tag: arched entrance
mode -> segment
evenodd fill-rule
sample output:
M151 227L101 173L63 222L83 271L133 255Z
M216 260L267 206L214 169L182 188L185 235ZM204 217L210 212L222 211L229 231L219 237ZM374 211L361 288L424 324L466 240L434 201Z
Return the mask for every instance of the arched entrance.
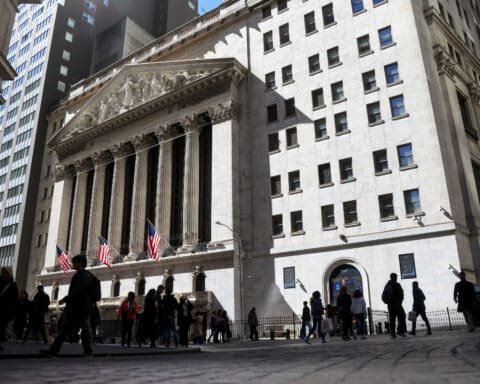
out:
M363 283L361 274L357 268L352 265L348 264L343 264L336 267L331 273L329 278L329 282L330 304L335 305L340 290L342 286L347 286L347 292L351 295L357 288L363 292Z

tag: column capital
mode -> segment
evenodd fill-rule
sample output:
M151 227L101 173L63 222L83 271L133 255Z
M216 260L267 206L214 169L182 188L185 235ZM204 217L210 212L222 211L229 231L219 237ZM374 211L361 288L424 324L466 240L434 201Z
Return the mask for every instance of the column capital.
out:
M163 141L167 139L171 136L171 131L169 126L159 126L155 131L154 133L159 142Z
M152 145L152 140L150 136L146 135L138 135L140 136L135 136L131 141L132 144L136 152L137 151L142 151L146 149Z
M85 172L92 168L92 165L90 160L88 159L79 159L81 160L76 160L73 162L73 166L75 170L76 173L80 173Z
M116 159L124 157L131 153L131 150L126 143L122 143L120 144L116 144L112 146L109 150L114 159Z
M239 104L234 100L230 99L230 100L220 103L216 106L208 109L208 113L212 123L213 124L219 123L224 121L233 119L237 120L239 118L240 108Z
M441 50L435 56L438 71L439 75L443 75L444 74L451 78L452 80L454 79L455 69L455 64L453 61L445 51Z
M66 176L70 176L74 173L74 169L71 165L67 165L59 164L55 166L54 175L54 180L57 181L63 180Z
M188 116L187 116L183 119L180 122L180 124L183 128L186 134L192 133L199 130L198 118L198 114L193 114Z
M476 84L472 82L468 84L468 87L469 93L473 101L478 104L480 103L480 87Z
M111 155L106 151L98 151L100 152L95 152L91 157L92 160L95 167L96 168L104 165L111 160Z

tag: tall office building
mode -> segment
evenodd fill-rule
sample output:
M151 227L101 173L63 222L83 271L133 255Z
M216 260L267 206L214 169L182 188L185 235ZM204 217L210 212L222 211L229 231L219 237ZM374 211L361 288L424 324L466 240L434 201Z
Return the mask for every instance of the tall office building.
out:
M120 40L125 43L119 49L120 55L128 54L160 34L159 23L164 23L161 5L166 2L162 0L142 1L142 6L130 1L47 0L40 5L20 5L13 29L7 57L19 75L13 82L5 83L3 94L7 102L0 107L0 126L1 130L0 153L0 219L2 223L0 233L0 265L11 265L15 267L17 280L22 288L25 284L31 243L42 245L46 243L46 237L32 239L33 222L47 223L50 215L47 209L39 218L35 216L38 194L41 202L51 197L51 191L38 190L38 181L50 175L50 169L42 173L41 162L44 152L47 122L46 115L52 105L62 98L72 84L89 75L94 48L95 37L113 24L124 23ZM177 22L181 24L196 16L196 2L185 0L188 11L178 17ZM113 55L102 63L106 66L122 56Z

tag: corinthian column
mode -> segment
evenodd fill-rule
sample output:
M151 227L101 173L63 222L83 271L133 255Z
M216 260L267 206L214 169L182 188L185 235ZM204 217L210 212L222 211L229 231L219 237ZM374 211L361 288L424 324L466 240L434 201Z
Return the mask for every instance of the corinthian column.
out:
M82 238L83 234L84 219L86 206L86 198L87 184L88 170L91 164L85 160L79 160L74 163L74 166L76 174L76 182L70 229L69 253L73 256L81 252L86 251L81 249Z
M196 116L192 116L181 122L186 134L185 156L184 177L183 210L183 242L181 250L184 252L190 252L194 250L198 240L199 201L199 128Z
M157 188L155 222L155 227L164 238L168 240L170 233L171 203L171 190L172 168L172 141L165 141L169 136L167 127L161 127L156 133L159 143L159 153L157 179Z
M124 145L115 145L110 151L114 159L114 169L112 181L112 186L108 234L108 241L112 248L120 251L121 241L122 224L124 204L125 174L126 158L129 152L128 148Z
M128 261L136 260L138 254L142 253L144 249L144 243L146 211L147 174L148 158L148 152L147 148L152 144L146 137L136 137L132 143L135 149L136 155L134 181L134 187L132 199L132 210L130 230L129 249L129 254L125 259Z
M103 214L104 193L105 187L105 182L106 164L109 159L108 153L104 152L96 153L91 157L94 165L94 177L91 201L89 222L87 255L90 265L95 265L96 255L98 247L98 236L101 235L101 229Z

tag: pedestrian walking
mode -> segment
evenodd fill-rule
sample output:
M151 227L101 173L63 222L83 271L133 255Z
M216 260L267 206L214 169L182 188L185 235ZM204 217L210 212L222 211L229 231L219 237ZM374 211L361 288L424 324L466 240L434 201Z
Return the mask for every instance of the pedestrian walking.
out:
M350 332L355 339L357 337L353 334L352 315L351 308L352 304L352 300L350 296L347 291L347 286L342 286L339 292L339 296L337 298L337 310L338 316L342 324L342 338L347 341L350 340Z
M212 311L210 318L210 334L207 340L207 343L211 343L211 338L213 337L215 343L217 339L216 320L216 311Z
M101 295L96 277L86 270L87 260L85 255L77 255L72 258L72 263L73 267L76 271L72 278L67 296L63 299L66 303L63 318L59 325L58 335L48 350L41 351L42 354L49 355L58 355L65 338L81 328L81 338L84 355L89 356L93 355L92 344L92 336L90 320L92 303L97 301Z
M121 344L123 348L126 342L128 349L131 345L132 330L138 311L138 306L135 300L135 296L134 292L128 292L127 298L122 302L119 308L117 316L121 321Z
M475 328L474 317L474 311L476 300L476 295L474 285L470 282L466 280L465 272L461 271L459 275L461 281L455 284L454 291L454 300L458 305L457 312L462 312L464 316L466 322L469 328L469 332L473 332Z
M2 267L0 274L0 351L2 348L1 343L6 340L6 332L9 322L13 320L19 295L18 289L13 277L12 270L8 267Z
M26 291L22 290L19 295L19 299L16 307L13 324L13 331L15 336L18 341L23 341L26 330L28 323L28 318L31 313L31 303L28 298L28 294Z
M322 329L325 335L332 336L333 336L334 326L333 319L334 321L334 312L332 306L328 304L325 309L325 318L323 322L322 320Z
M303 301L302 318L302 322L301 326L300 335L301 338L305 338L307 336L307 332L306 329L308 328L309 333L312 328L311 317L310 309L307 301Z
M193 306L189 300L185 297L183 295L180 299L178 310L178 318L177 320L179 328L179 343L181 346L188 347L189 339L188 334L189 336L189 329L191 324L193 320L191 312L193 310Z
M398 335L405 337L406 335L406 316L402 304L404 297L404 293L402 287L397 281L398 277L396 273L390 273L390 279L385 286L382 295L382 300L388 306L389 318L389 323L391 338L396 338L396 320L398 320Z
M150 289L145 297L143 313L142 317L144 336L149 339L150 343L150 347L155 348L156 346L156 340L158 337L159 320L157 308L157 302L156 293L155 289ZM140 343L145 340L141 340Z
M316 332L322 339L322 343L326 343L325 336L322 330L322 322L324 310L324 307L321 299L321 295L319 291L314 291L310 300L311 314L313 322L313 326L310 329L309 333L303 340L308 344L310 343L309 340L312 335Z
M415 313L415 317L412 323L412 329L411 334L416 336L416 318L420 315L425 324L427 331L426 335L432 335L430 323L426 315L426 308L424 303L426 299L424 293L419 287L418 282L414 281L412 284L413 304L413 308L412 308Z
M24 341L26 341L30 335L32 331L36 334L37 340L41 337L45 345L48 343L46 332L45 321L45 316L49 309L50 300L48 295L44 292L44 288L41 284L37 288L37 292L34 297L32 301L31 310L31 315L28 324L27 330L24 336Z
M366 339L366 312L367 312L365 300L361 291L357 289L353 292L352 299L351 311L354 316L356 321L356 325L357 335L362 337L360 339Z
M166 347L170 347L170 339L172 336L176 348L177 346L178 348L179 342L176 326L176 314L178 310L178 303L176 299L172 294L171 290L167 287L165 294L161 303L163 304L162 309L164 313L165 318L165 322L163 332L164 343Z
M255 307L252 307L248 314L248 320L247 318L248 325L250 329L250 333L249 337L251 341L257 341L259 340L257 328L258 326L258 320Z
M225 331L225 324L226 320L222 309L217 310L216 319L217 338L216 342L220 342L220 338L222 343L225 342L226 338Z

